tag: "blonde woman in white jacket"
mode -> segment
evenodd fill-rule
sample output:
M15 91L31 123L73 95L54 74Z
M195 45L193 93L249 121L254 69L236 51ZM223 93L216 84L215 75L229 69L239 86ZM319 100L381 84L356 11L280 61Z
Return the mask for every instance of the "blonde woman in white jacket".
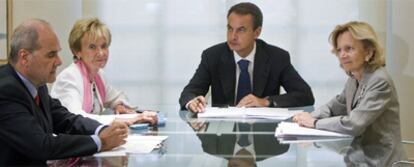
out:
M98 18L86 18L77 21L71 31L69 38L69 44L74 57L74 62L59 74L52 88L51 93L52 97L58 98L65 107L71 112L95 119L103 123L110 123L114 117L112 116L101 116L104 109L109 108L113 110L115 114L133 114L131 115L125 115L116 119L130 123L128 124L147 122L154 124L157 122L157 113L148 111L141 114L136 114L129 104L127 98L122 92L115 89L110 85L105 80L102 68L106 65L109 54L109 46L111 42L111 35L109 30Z

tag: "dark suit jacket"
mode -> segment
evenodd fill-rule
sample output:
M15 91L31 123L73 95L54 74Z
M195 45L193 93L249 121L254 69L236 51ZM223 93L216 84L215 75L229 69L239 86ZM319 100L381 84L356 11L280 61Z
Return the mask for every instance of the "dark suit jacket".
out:
M272 102L278 107L294 107L312 105L315 103L311 89L308 85L295 70L290 61L289 53L282 49L268 44L263 41L258 39L256 42L256 50L253 73L253 89L252 93L256 96L262 98L269 96ZM185 105L192 99L200 95L206 96L211 84L211 88L212 106L229 105L233 107L235 99L236 69L236 64L234 58L233 51L228 47L227 43L221 43L205 50L202 54L202 59L196 72L188 84L182 92L179 101L182 109L185 109ZM287 93L280 96L280 86L283 86Z
M59 101L50 97L46 86L41 86L38 91L41 101L40 108L36 105L31 95L11 65L8 64L0 67L0 156L0 166L31 165L32 166L46 165L46 160L67 158L69 157L89 155L97 152L97 147L93 140L89 135L94 134L95 130L100 124L93 120L77 115L70 113L66 108L62 107Z

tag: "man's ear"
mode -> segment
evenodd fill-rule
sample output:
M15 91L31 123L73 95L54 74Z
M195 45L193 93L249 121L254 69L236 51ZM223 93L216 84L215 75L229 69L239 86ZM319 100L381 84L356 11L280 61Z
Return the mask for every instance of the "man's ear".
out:
M31 58L30 54L31 54L30 52L25 49L20 49L17 54L17 60L19 61L16 61L21 63L21 65L25 65L24 66L28 64L28 63Z
M260 36L262 27L260 26L255 29L257 30L254 30L256 40L259 36Z

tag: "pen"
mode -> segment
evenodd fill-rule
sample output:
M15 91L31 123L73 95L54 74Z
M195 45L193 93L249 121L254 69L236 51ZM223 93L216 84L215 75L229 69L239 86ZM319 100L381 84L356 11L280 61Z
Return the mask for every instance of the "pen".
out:
M143 113L145 111L149 111L159 113L159 111L155 110L151 110L139 109L135 109L135 112L138 113Z

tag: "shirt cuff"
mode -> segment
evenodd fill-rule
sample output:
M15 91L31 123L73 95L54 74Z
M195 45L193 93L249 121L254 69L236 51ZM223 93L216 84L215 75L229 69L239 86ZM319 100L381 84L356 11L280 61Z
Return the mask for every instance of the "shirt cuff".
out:
M186 109L189 110L189 105L191 101L192 100L188 101L186 105L185 106Z
M97 127L93 136L92 134L91 137L94 141L97 146L97 151L99 152L101 149L102 144L100 138L99 139L99 134L101 131L102 130L107 127L109 126L105 125L100 125L99 127L98 125L98 129Z
M97 151L98 153L101 149L101 144L102 146L101 141L98 135L91 135L91 137L94 141L97 147Z
M102 130L104 130L102 129L108 127L108 125L101 125L97 127L94 134L97 135L99 135L101 131Z

